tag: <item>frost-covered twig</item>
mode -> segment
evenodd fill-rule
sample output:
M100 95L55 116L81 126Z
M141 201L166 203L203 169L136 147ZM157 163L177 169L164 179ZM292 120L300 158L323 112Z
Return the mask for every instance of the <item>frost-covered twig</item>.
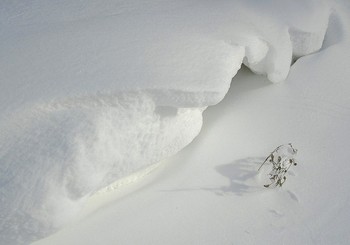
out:
M297 165L297 164L294 157L297 153L297 149L294 148L290 142L289 144L283 145L278 146L275 150L271 152L261 165L258 170L259 171L266 163L270 163L272 164L272 168L269 174L269 178L271 182L272 183L268 184L264 185L264 187L269 187L273 185L281 187L286 180L286 174L292 165Z

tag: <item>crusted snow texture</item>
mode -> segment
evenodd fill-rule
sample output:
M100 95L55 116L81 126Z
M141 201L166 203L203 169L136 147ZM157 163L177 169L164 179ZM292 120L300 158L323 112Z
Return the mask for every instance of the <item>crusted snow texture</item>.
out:
M320 50L327 27L329 8L318 1L266 1L262 2L250 1L152 1L134 0L130 1L90 0L82 2L38 0L0 2L0 74L0 207L0 244L16 244L27 243L47 235L61 227L75 216L86 199L101 188L121 178L174 154L190 143L201 129L203 108L220 102L229 88L231 80L243 63L256 73L265 74L273 82L283 81L287 77L293 56L298 57Z

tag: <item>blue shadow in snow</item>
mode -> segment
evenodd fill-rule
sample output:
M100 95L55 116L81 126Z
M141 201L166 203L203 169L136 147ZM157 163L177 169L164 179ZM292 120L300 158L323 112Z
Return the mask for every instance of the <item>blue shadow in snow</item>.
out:
M240 159L228 164L220 165L215 168L217 172L225 177L229 180L229 186L224 186L220 188L222 192L227 193L232 193L241 196L251 192L258 189L258 187L254 180L258 173L258 169L261 164L264 160L264 158L254 157L247 157L249 158Z

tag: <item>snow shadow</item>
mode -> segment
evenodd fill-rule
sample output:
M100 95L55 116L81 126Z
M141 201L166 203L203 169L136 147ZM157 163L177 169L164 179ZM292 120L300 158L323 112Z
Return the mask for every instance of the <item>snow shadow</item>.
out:
M222 196L225 194L233 194L238 196L242 196L251 193L255 193L262 190L264 182L268 181L268 177L263 175L261 172L257 172L260 166L265 159L261 157L249 157L242 159L236 160L230 163L216 166L215 169L221 175L228 179L228 185L215 187L207 187L185 188L166 190L160 190L163 192L195 191L208 191L220 196Z
M258 180L259 174L258 169L261 164L264 160L264 158L258 157L247 157L249 158L239 159L227 164L216 166L215 170L229 180L229 185L220 187L221 191L225 193L232 193L241 196L248 193L255 192L261 189L261 186Z

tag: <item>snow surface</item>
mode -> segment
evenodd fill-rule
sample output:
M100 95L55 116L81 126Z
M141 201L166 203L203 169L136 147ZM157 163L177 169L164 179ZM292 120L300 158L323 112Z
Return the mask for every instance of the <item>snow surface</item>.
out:
M112 244L224 244L276 243L282 241L288 244L331 243L345 244L350 238L346 231L349 199L346 178L350 170L346 164L346 140L349 136L349 72L344 61L349 57L348 23L349 7L345 2L321 1L162 1L93 1L75 2L65 1L1 1L0 6L0 70L1 74L0 109L0 244L25 244L47 236L73 220L84 205L88 204L81 221L38 243L47 244ZM263 176L256 176L256 164L275 146L293 141L302 154L300 159L305 165L297 166L283 191L267 191L262 188ZM162 165L148 185L141 181L138 186L124 188L125 194L103 191L89 199L94 193L116 181L131 175L132 182L150 171L148 167L177 153L199 134L202 124L202 113L207 106L216 104L223 99L242 63L258 74L265 74L271 82L288 81L279 85L269 86L265 79L243 70L236 76L226 100L205 112L206 124L196 142L174 157L167 166ZM291 62L299 57L289 74Z

